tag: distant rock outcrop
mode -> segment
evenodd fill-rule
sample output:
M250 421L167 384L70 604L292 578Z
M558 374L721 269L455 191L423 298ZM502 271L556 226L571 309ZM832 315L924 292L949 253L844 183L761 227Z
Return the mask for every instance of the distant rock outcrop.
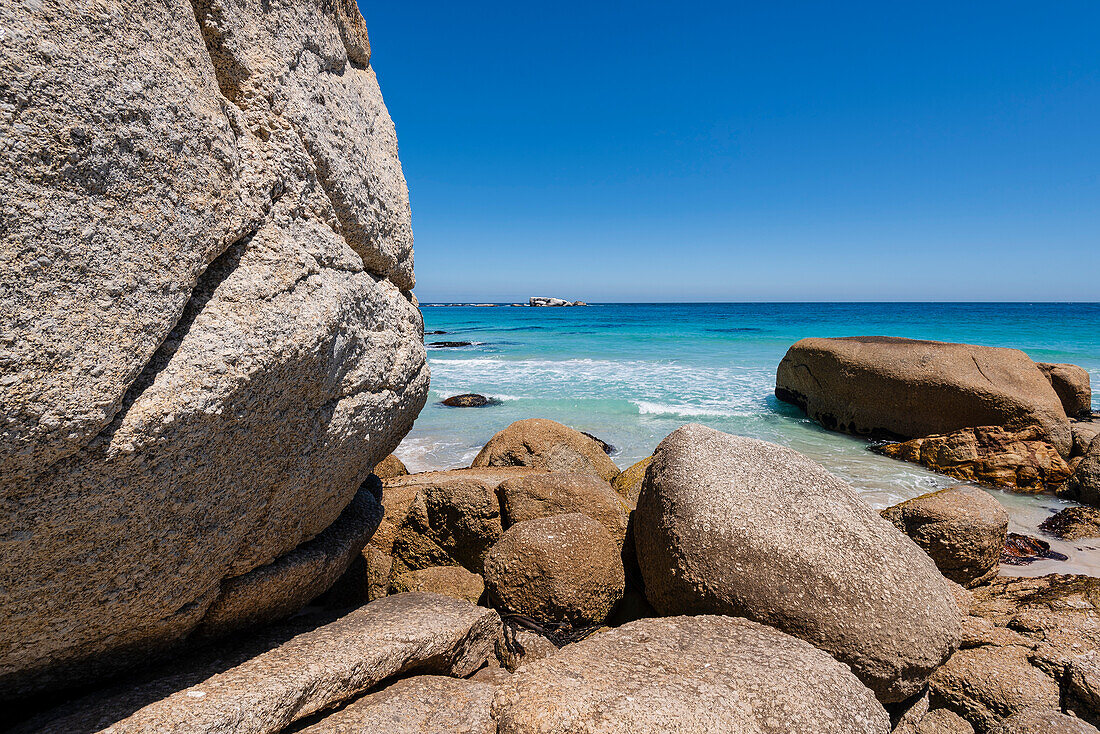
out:
M396 447L425 402L428 381L420 314L415 306L409 205L394 130L375 79L364 20L351 2L266 4L260 0L135 1L122 12L113 5L46 0L6 8L0 63L1 186L5 200L0 240L0 405L0 589L0 689L6 697L77 682L149 657L199 629L235 579L273 563L325 531L343 512L372 468Z
M552 297L530 297L528 305L534 307L558 307L581 306L589 305L583 301L569 301L564 299Z

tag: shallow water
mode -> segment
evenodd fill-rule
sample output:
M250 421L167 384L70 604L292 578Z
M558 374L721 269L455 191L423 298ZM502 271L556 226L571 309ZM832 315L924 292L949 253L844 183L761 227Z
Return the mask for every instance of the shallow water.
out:
M1037 361L1076 363L1090 371L1094 388L1100 387L1100 304L609 304L578 308L530 308L424 307L425 329L447 333L426 336L426 341L470 341L471 347L427 350L433 376L429 403L396 453L413 471L467 466L487 439L516 419L544 416L592 433L617 447L612 457L622 469L648 455L664 436L686 422L699 422L727 432L768 440L800 450L852 484L877 509L958 481L868 452L865 440L825 431L773 396L775 369L787 348L802 337L880 334L1021 348ZM1100 541L1065 542L1044 538L1071 559L1067 562L1044 561L1003 570L1010 575L1037 575L1053 572L1100 574ZM1037 525L1051 513L1071 504L1046 495L1036 497L988 490L1004 504L1012 516L1012 530L1038 535ZM439 406L442 399L468 391L499 398L502 404L473 410Z

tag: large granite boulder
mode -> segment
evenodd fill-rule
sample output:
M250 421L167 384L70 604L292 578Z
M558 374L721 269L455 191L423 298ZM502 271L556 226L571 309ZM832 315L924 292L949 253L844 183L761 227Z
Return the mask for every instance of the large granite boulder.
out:
M660 734L687 730L699 734L737 732L775 734L798 731L837 734L885 734L891 730L888 713L847 667L805 642L749 620L715 615L641 620L596 635L566 647L551 657L527 664L502 685L491 707L500 731L512 734L571 734L589 732L605 734Z
M1061 401L1066 414L1071 417L1087 417L1091 415L1092 409L1092 393L1089 373L1084 369L1074 364L1044 363L1036 363L1039 368L1050 383Z
M393 676L411 671L461 677L469 676L494 658L501 631L501 619L494 611L457 600L429 594L410 593L379 600L324 625L298 632L293 625L269 629L183 661L150 679L91 694L27 721L18 731L45 734L89 734L105 729L115 734L154 732L202 732L206 734L277 734L298 721L353 700Z
M409 290L413 284L408 201L392 126L371 68L365 25L354 4L247 0L139 2L120 11L113 5L18 0L0 9L6 39L0 50L4 144L0 177L5 196L0 265L0 488L0 589L0 690L7 697L89 679L140 660L199 629L226 582L276 561L324 531L340 516L373 466L394 449L423 405L428 384L420 317Z
M1028 709L1010 717L994 728L990 730L988 734L1100 734L1095 727L1075 717L1067 715L1056 709Z
M1012 429L1038 425L1044 438L1066 457L1072 445L1067 416L1058 395L1033 361L1020 350L876 336L861 337L802 339L791 347L777 368L776 397L796 405L827 428L873 437L904 440L981 426L1001 426Z
M915 541L931 558L944 576L964 586L973 586L996 575L1008 528L1009 516L998 501L981 489L964 485L925 494L881 511L882 516Z
M576 430L551 420L543 419L527 419L515 422L493 436L474 459L472 467L494 467L525 466L558 472L592 473L609 482L619 474L618 469L597 441Z
M591 474L547 472L503 482L498 486L504 528L526 520L560 514L582 513L600 522L621 548L626 534L630 507L611 487L607 482Z
M544 624L568 624L574 628L603 623L623 595L625 584L624 570L618 546L600 523L585 515L574 513L527 520L511 527L491 549L485 562L485 582L490 599L496 607L513 614L520 614Z
M856 495L851 487L796 451L761 441L729 435L693 423L675 431L658 445L635 511L635 542L647 597L660 614L727 614L748 617L801 637L845 662L885 702L901 701L917 692L931 673L954 651L960 636L960 614L947 583L929 557Z
M479 576L459 566L438 566L396 574L389 583L392 593L417 592L432 593L464 600L477 605L485 590L484 580Z

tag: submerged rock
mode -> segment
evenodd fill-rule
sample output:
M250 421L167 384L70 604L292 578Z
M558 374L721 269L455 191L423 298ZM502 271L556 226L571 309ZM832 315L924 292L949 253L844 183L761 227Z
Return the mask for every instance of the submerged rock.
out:
M729 732L829 732L833 734L885 734L891 730L888 715L876 699L845 666L805 642L744 619L715 616L700 616L639 620L568 646L546 659L527 664L500 687L491 709L501 732L555 734L598 732L605 734L660 734L676 731L721 734Z
M1008 533L1005 542L1001 555L1001 563L1008 565L1026 565L1039 560L1053 560L1064 561L1069 560L1067 556L1056 551L1052 551L1049 543L1038 538L1016 533Z
M455 348L471 346L474 344L468 341L434 341L436 342L431 342L426 345L429 348L437 349L446 348Z
M485 580L490 599L495 606L509 613L529 617L543 624L564 623L576 628L603 623L624 594L625 576L619 548L602 525L588 516L580 514L566 514L523 521L508 529L490 551L485 561Z
M426 398L428 379L419 313L412 300L412 238L407 190L397 157L396 137L372 69L365 25L354 3L131 2L121 23L110 6L45 0L6 6L0 69L8 98L21 100L16 126L7 110L1 180L7 203L0 245L0 312L5 313L5 378L0 385L0 499L8 510L0 537L0 698L91 681L175 647L196 630L226 582L270 564L322 533L341 515L370 471L406 434Z
M884 702L898 702L918 692L929 675L953 652L961 636L960 615L950 589L929 557L860 499L849 486L797 452L765 442L730 435L694 424L682 427L661 442L649 467L635 514L635 541L647 598L662 615L718 613L749 617L805 639L844 661Z
M1013 431L1034 425L1040 429L1038 437L1052 444L1061 456L1068 456L1071 445L1068 419L1057 394L1033 361L1020 350L877 336L803 339L790 348L777 369L776 396L803 409L809 416L827 428L878 438L905 440L982 426L1000 426Z
M483 407L491 405L499 404L499 401L479 394L469 394L463 394L449 397L440 402L447 407Z
M472 467L528 466L552 471L592 473L609 482L619 474L619 470L597 442L576 430L547 419L528 419L515 422L492 437L473 461Z
M1069 507L1044 520L1039 526L1040 530L1056 537L1068 540L1084 538L1100 537L1100 509L1089 507Z
M996 575L1008 528L1009 516L998 501L982 490L967 486L960 486L925 494L882 511L882 516L915 541L932 559L945 577L965 586L976 585Z
M1053 445L1042 439L1040 429L1033 427L1013 432L997 426L986 426L965 429L944 435L934 435L899 443L890 443L874 447L874 451L883 455L925 466L935 471L960 479L1021 492L1037 492L1059 488L1070 475L1072 470Z

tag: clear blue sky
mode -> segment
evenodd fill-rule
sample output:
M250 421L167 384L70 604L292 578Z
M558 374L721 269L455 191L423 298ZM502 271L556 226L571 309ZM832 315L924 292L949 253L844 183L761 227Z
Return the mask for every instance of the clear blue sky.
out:
M397 130L412 203L418 294L422 302L525 299L530 295L553 295L593 301L898 300L1100 300L1100 2L830 2L375 2L359 0L371 35L374 65Z

